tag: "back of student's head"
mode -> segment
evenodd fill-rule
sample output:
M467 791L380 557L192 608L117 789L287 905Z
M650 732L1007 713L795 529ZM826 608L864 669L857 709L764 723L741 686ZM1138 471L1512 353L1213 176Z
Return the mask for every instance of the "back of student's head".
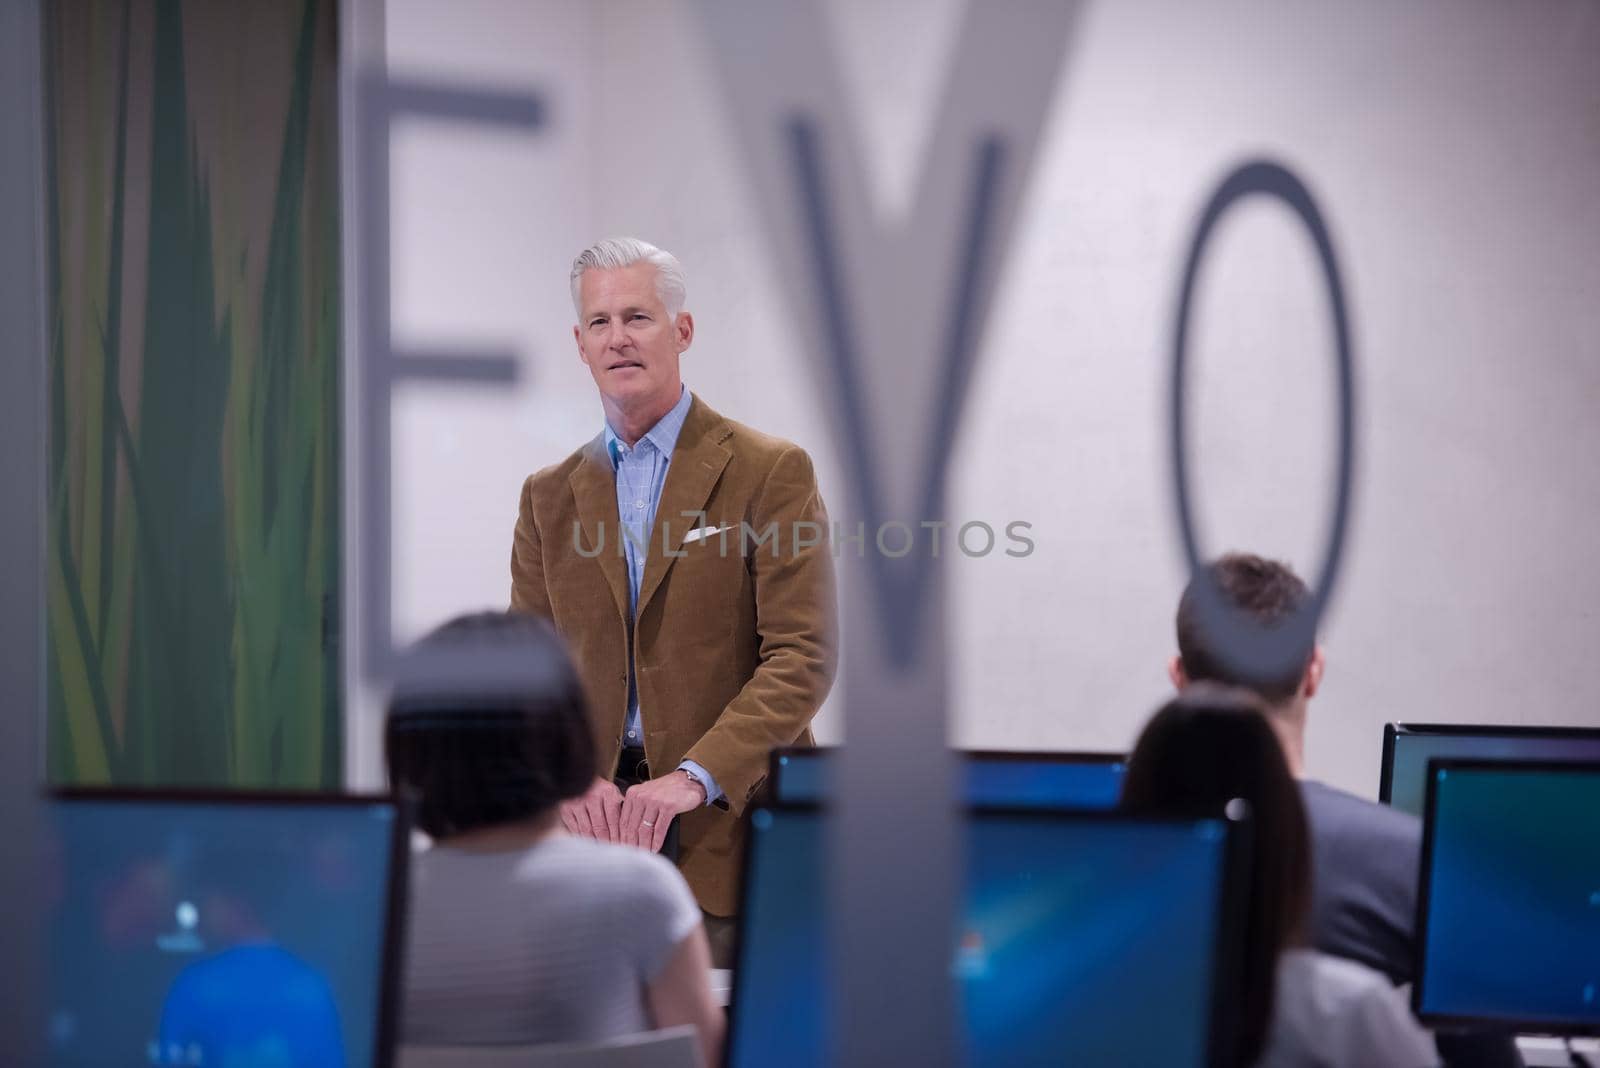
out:
M1247 801L1251 814L1250 902L1243 949L1240 1064L1253 1064L1263 1049L1270 1029L1278 954L1301 942L1310 902L1312 860L1302 798L1259 699L1247 691L1199 683L1165 705L1146 725L1129 759L1122 796L1122 809L1142 815L1181 815L1222 811L1233 798Z
M1199 584L1206 576L1192 579L1182 594L1176 614L1177 639L1184 675L1192 682L1211 682L1246 687L1273 705L1295 696L1314 650L1312 642L1296 658L1297 667L1275 678L1248 677L1218 651L1219 638L1201 607ZM1262 628L1277 628L1311 599L1309 589L1287 564L1246 553L1229 553L1212 562L1204 569L1222 595L1224 603L1243 613L1247 619Z
M552 626L542 619L514 613L486 612L458 617L433 632L410 650L406 662L410 667L395 686L386 726L386 755L392 787L416 798L418 827L433 838L444 838L478 828L529 819L583 793L595 780L596 751L580 681Z

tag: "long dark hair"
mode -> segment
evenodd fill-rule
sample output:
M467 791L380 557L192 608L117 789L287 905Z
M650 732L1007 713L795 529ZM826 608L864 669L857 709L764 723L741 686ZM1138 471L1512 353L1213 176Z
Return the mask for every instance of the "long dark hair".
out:
M478 828L530 818L586 791L596 776L596 750L580 681L554 629L543 619L513 613L486 612L458 617L432 633L411 650L409 672L397 683L386 723L385 749L392 786L416 800L418 827L436 839Z
M1242 956L1239 1065L1255 1064L1265 1049L1272 1022L1278 957L1287 948L1302 943L1310 905L1312 861L1304 806L1278 740L1257 697L1247 692L1197 684L1159 710L1145 727L1130 758L1122 794L1123 809L1153 816L1221 810L1231 799L1242 798L1251 806L1253 834L1249 910Z

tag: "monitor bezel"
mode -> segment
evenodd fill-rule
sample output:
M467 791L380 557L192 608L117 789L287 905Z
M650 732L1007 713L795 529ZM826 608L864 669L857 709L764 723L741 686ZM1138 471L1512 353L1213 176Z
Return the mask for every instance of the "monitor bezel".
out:
M1551 1017L1537 1018L1506 1016L1471 1016L1425 1011L1423 1005L1426 977L1424 966L1426 962L1433 870L1438 771L1530 772L1600 776L1600 761L1530 760L1526 759L1500 760L1477 758L1436 758L1428 760L1422 847L1419 870L1413 945L1411 1006L1414 1014L1422 1023L1434 1028L1466 1028L1497 1033L1528 1033L1561 1036L1600 1036L1600 1021L1566 1021Z
M1467 724L1437 723L1389 722L1385 724L1380 768L1379 801L1384 804L1391 804L1396 743L1399 734L1418 735L1458 735L1474 737L1497 736L1531 738L1600 740L1600 728L1577 726Z
M1045 809L1011 806L968 804L960 809L962 818L983 817L1024 819L1029 821L1116 824L1193 824L1204 820L1220 823L1224 831L1221 883L1214 935L1211 1011L1207 1037L1207 1063L1213 1065L1232 1064L1239 1041L1237 1018L1243 961L1242 944L1248 921L1253 826L1247 812L1227 811L1161 816L1129 813L1121 810ZM741 1027L739 1004L748 982L748 970L742 966L754 850L748 839L741 858L737 920L733 944L734 966L727 1010L728 1023L721 1062L722 1068L731 1068ZM825 816L831 806L822 803L768 800L754 804L746 811L753 822L759 812L785 812Z
M321 808L364 808L376 805L388 807L395 817L390 821L389 865L381 950L379 1000L374 1039L374 1068L394 1068L397 1052L405 924L408 902L412 809L405 797L396 794L262 789L231 790L200 787L149 788L121 786L50 786L43 791L46 802L130 802L154 804Z
M992 750L987 749L971 750L957 749L950 752L963 761L981 761L997 763L1033 763L1079 765L1127 764L1129 753L1112 751ZM770 753L765 793L766 800L780 801L782 759L791 756L834 758L842 746L786 746L774 748ZM806 804L798 801L782 801L786 804Z

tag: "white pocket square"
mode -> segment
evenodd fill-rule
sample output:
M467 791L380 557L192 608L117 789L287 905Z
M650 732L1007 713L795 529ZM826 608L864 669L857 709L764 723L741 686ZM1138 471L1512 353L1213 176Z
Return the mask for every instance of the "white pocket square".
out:
M721 532L730 528L726 527L714 527L697 528L689 531L682 544L686 545L698 541L702 540L710 536Z

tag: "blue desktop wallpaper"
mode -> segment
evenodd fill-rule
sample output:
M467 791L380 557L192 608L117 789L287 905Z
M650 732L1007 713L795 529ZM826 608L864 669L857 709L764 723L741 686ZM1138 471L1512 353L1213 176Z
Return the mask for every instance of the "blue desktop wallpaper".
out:
M1206 1061L1225 830L1215 821L1150 824L1089 820L1056 820L984 815L970 823L963 923L953 940L952 969L962 1006L967 1064L987 1066L1086 1064L1202 1065ZM776 809L756 816L730 1062L735 1067L829 1065L828 992L822 815Z
M1600 1026L1600 773L1451 769L1440 772L1423 966L1419 983L1422 1011L1432 1014L1547 1022L1556 1030L1563 1025Z
M48 1061L54 1065L229 1065L238 1068L367 1066L374 1054L394 812L390 806L228 804L71 800L54 803L45 882L49 904Z

